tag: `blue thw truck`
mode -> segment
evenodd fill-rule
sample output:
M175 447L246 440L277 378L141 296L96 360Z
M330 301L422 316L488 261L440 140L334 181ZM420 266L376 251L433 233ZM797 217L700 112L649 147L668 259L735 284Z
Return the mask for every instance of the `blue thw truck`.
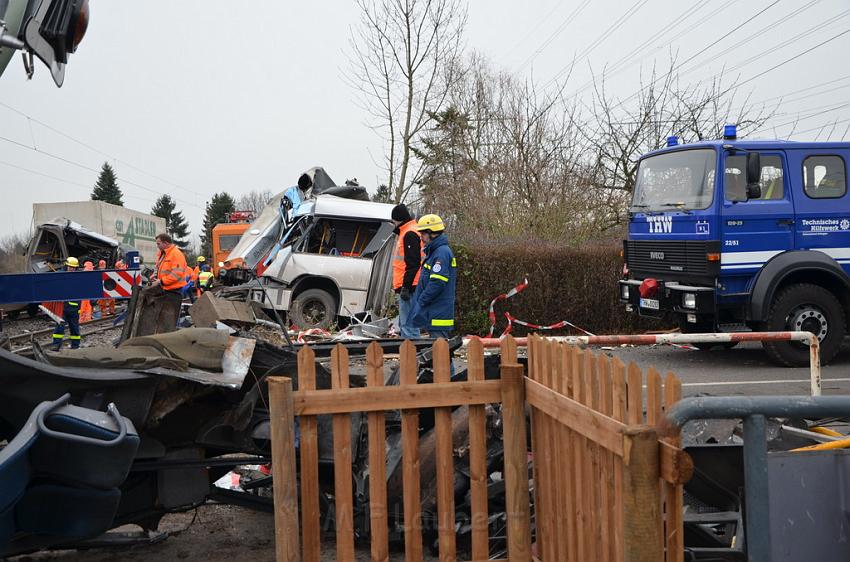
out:
M628 239L624 241L624 277L619 283L619 297L628 310L643 316L674 318L684 333L751 330L768 331L810 331L820 339L822 364L836 357L846 333L850 307L850 198L847 187L847 163L850 158L850 143L772 141L737 139L735 125L726 125L723 139L682 144L674 137L668 138L667 147L644 155L639 161L631 206ZM786 366L808 365L808 348L792 342L765 342L763 346L772 360Z

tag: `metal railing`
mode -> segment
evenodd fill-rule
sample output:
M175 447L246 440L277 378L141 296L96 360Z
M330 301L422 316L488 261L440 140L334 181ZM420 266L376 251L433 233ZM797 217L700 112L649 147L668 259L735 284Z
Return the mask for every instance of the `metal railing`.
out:
M828 417L850 415L850 396L759 396L755 397L692 397L683 399L669 409L659 425L659 435L677 435L686 422L698 419L743 419L743 449L745 491L745 539L747 559L751 561L765 561L770 559L771 553L770 515L766 421L767 417L818 419Z
M821 370L818 338L809 332L752 332L684 334L678 333L647 335L611 335L589 336L546 336L549 340L581 345L619 345L623 344L636 345L711 343L734 343L752 341L758 342L773 341L794 341L808 345L810 352L810 364L811 396L821 396ZM500 338L481 338L484 347L498 347L500 343ZM523 347L527 345L527 338L515 338L518 346ZM469 342L466 338L464 345Z

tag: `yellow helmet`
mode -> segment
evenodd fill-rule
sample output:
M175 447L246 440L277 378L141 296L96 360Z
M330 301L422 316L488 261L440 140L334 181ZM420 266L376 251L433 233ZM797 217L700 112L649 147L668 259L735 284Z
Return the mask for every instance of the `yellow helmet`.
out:
M439 232L445 230L444 224L442 220L438 215L432 214L421 216L417 223L417 231L430 231Z
M77 258L75 257L69 257L65 260L64 264L67 266L72 267L79 267L79 262Z
M198 256L197 258L197 262L201 263L206 261L204 256Z

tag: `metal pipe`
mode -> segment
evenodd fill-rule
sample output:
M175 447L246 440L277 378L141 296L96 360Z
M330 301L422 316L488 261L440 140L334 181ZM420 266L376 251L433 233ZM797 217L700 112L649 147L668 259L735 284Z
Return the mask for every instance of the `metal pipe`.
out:
M760 562L770 559L770 510L768 488L766 417L818 418L850 415L850 396L741 396L727 397L714 396L684 398L672 406L662 419L658 429L661 436L676 435L686 422L696 419L743 419L744 441L746 551L750 562Z
M671 431L676 432L688 421L695 419L742 419L752 415L761 415L769 417L786 417L807 418L842 417L850 415L850 396L706 396L684 398L672 406L666 414L663 422L666 436Z
M770 560L770 515L768 485L766 426L765 415L753 415L745 418L743 424L744 449L743 453L745 480L745 523L747 547L747 558L749 562L761 562Z
M552 336L545 339L576 345L644 345L667 344L714 343L782 341L796 341L808 345L810 349L810 382L812 396L821 396L821 370L818 338L809 332L789 332L746 332L685 334L679 333L663 334L580 336ZM500 347L501 338L479 338L485 348ZM528 338L514 338L518 347L526 347ZM466 346L471 338L467 336L462 344Z

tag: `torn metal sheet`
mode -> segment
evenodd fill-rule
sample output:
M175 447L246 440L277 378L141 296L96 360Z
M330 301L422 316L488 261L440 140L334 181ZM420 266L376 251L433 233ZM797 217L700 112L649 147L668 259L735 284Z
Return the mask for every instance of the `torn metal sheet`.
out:
M221 372L214 372L190 367L184 371L179 371L158 367L136 371L148 374L164 375L209 385L225 387L231 389L240 389L248 372L256 342L256 340L227 336L228 340L220 361Z

